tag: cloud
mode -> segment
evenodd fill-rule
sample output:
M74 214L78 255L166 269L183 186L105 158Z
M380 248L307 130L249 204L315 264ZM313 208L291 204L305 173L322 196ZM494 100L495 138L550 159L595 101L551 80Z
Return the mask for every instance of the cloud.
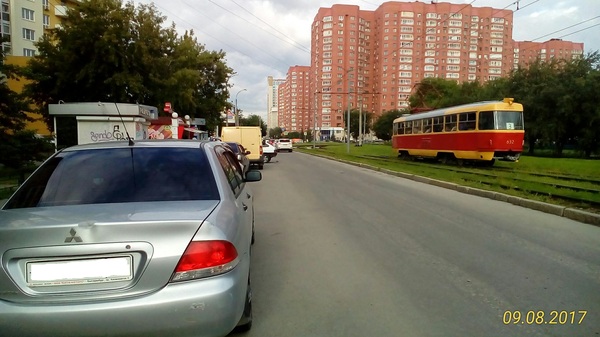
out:
M238 74L229 81L235 86L231 89L232 95L244 88L248 90L238 95L238 102L245 115L256 114L266 117L267 105L266 100L267 76L284 77L289 67L296 65L310 65L310 52L305 50L310 47L310 26L320 7L329 7L337 3L357 5L364 10L375 10L383 1L366 0L331 1L319 0L299 1L295 0L154 0L156 7L168 18L167 23L174 22L180 32L193 29L200 42L206 45L207 50L222 50L226 52L227 63ZM586 51L600 50L600 26L586 28L600 23L600 18L578 25L577 24L599 15L597 0L540 1L519 1L519 10L514 12L513 39L518 40L534 40L550 33L556 32L536 41L545 41L551 38L560 38L576 42L584 42ZM472 4L476 7L490 7L516 10L516 0L479 0ZM447 0L447 2L470 4L473 0ZM136 0L137 3L150 3L152 0ZM573 25L575 26L560 32L556 31Z

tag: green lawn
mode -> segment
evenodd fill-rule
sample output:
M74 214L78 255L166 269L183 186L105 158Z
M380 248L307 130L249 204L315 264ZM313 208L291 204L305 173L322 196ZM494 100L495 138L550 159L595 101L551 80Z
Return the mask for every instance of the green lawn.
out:
M346 143L317 143L318 148L313 149L311 145L297 146L298 150L319 155L366 164L395 171L418 175L469 186L566 206L583 208L595 212L600 210L600 160L590 160L567 158L555 158L524 156L517 162L507 162L497 161L493 168L468 166L462 167L424 161L405 161L398 159L396 153L389 144L366 144L361 147L350 144L349 151Z

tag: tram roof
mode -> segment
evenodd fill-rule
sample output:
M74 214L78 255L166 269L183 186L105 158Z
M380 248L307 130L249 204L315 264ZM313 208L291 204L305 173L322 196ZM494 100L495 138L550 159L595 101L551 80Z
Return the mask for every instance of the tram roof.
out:
M483 101L466 104L437 109L421 113L411 114L407 116L402 116L394 119L394 123L400 121L401 119L409 121L412 120L428 118L440 116L444 115L451 112L462 112L469 109L474 108L478 108L482 106L489 105L506 104L505 101L500 100L498 101ZM517 104L516 102L511 104Z

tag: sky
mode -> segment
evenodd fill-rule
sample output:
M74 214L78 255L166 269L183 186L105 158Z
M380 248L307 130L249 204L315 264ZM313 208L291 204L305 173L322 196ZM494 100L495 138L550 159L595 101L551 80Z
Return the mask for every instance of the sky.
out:
M237 105L245 116L254 114L266 119L267 109L267 77L284 78L289 66L302 65L310 66L310 26L320 7L328 8L335 4L346 4L357 5L363 10L374 10L385 1L363 0L329 1L317 0L134 0L134 3L154 4L160 13L166 17L166 24L174 23L178 32L182 34L187 30L193 30L199 42L212 51L224 51L226 64L236 72L230 80L230 102ZM600 50L600 0L438 0L458 4L470 4L475 7L490 7L514 10L513 40L543 42L555 37L569 41L584 43L584 53Z

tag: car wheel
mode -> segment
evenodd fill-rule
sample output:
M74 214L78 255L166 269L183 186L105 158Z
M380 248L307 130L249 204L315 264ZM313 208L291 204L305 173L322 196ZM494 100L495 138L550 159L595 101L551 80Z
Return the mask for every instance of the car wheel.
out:
M266 158L266 162L269 163L271 160L271 156L269 156Z
M250 330L252 326L253 319L252 310L252 292L251 288L250 275L248 277L248 284L245 303L244 310L242 316L235 329L235 332L245 332Z
M264 168L264 163L260 163L259 165L258 163L258 169L261 170Z

